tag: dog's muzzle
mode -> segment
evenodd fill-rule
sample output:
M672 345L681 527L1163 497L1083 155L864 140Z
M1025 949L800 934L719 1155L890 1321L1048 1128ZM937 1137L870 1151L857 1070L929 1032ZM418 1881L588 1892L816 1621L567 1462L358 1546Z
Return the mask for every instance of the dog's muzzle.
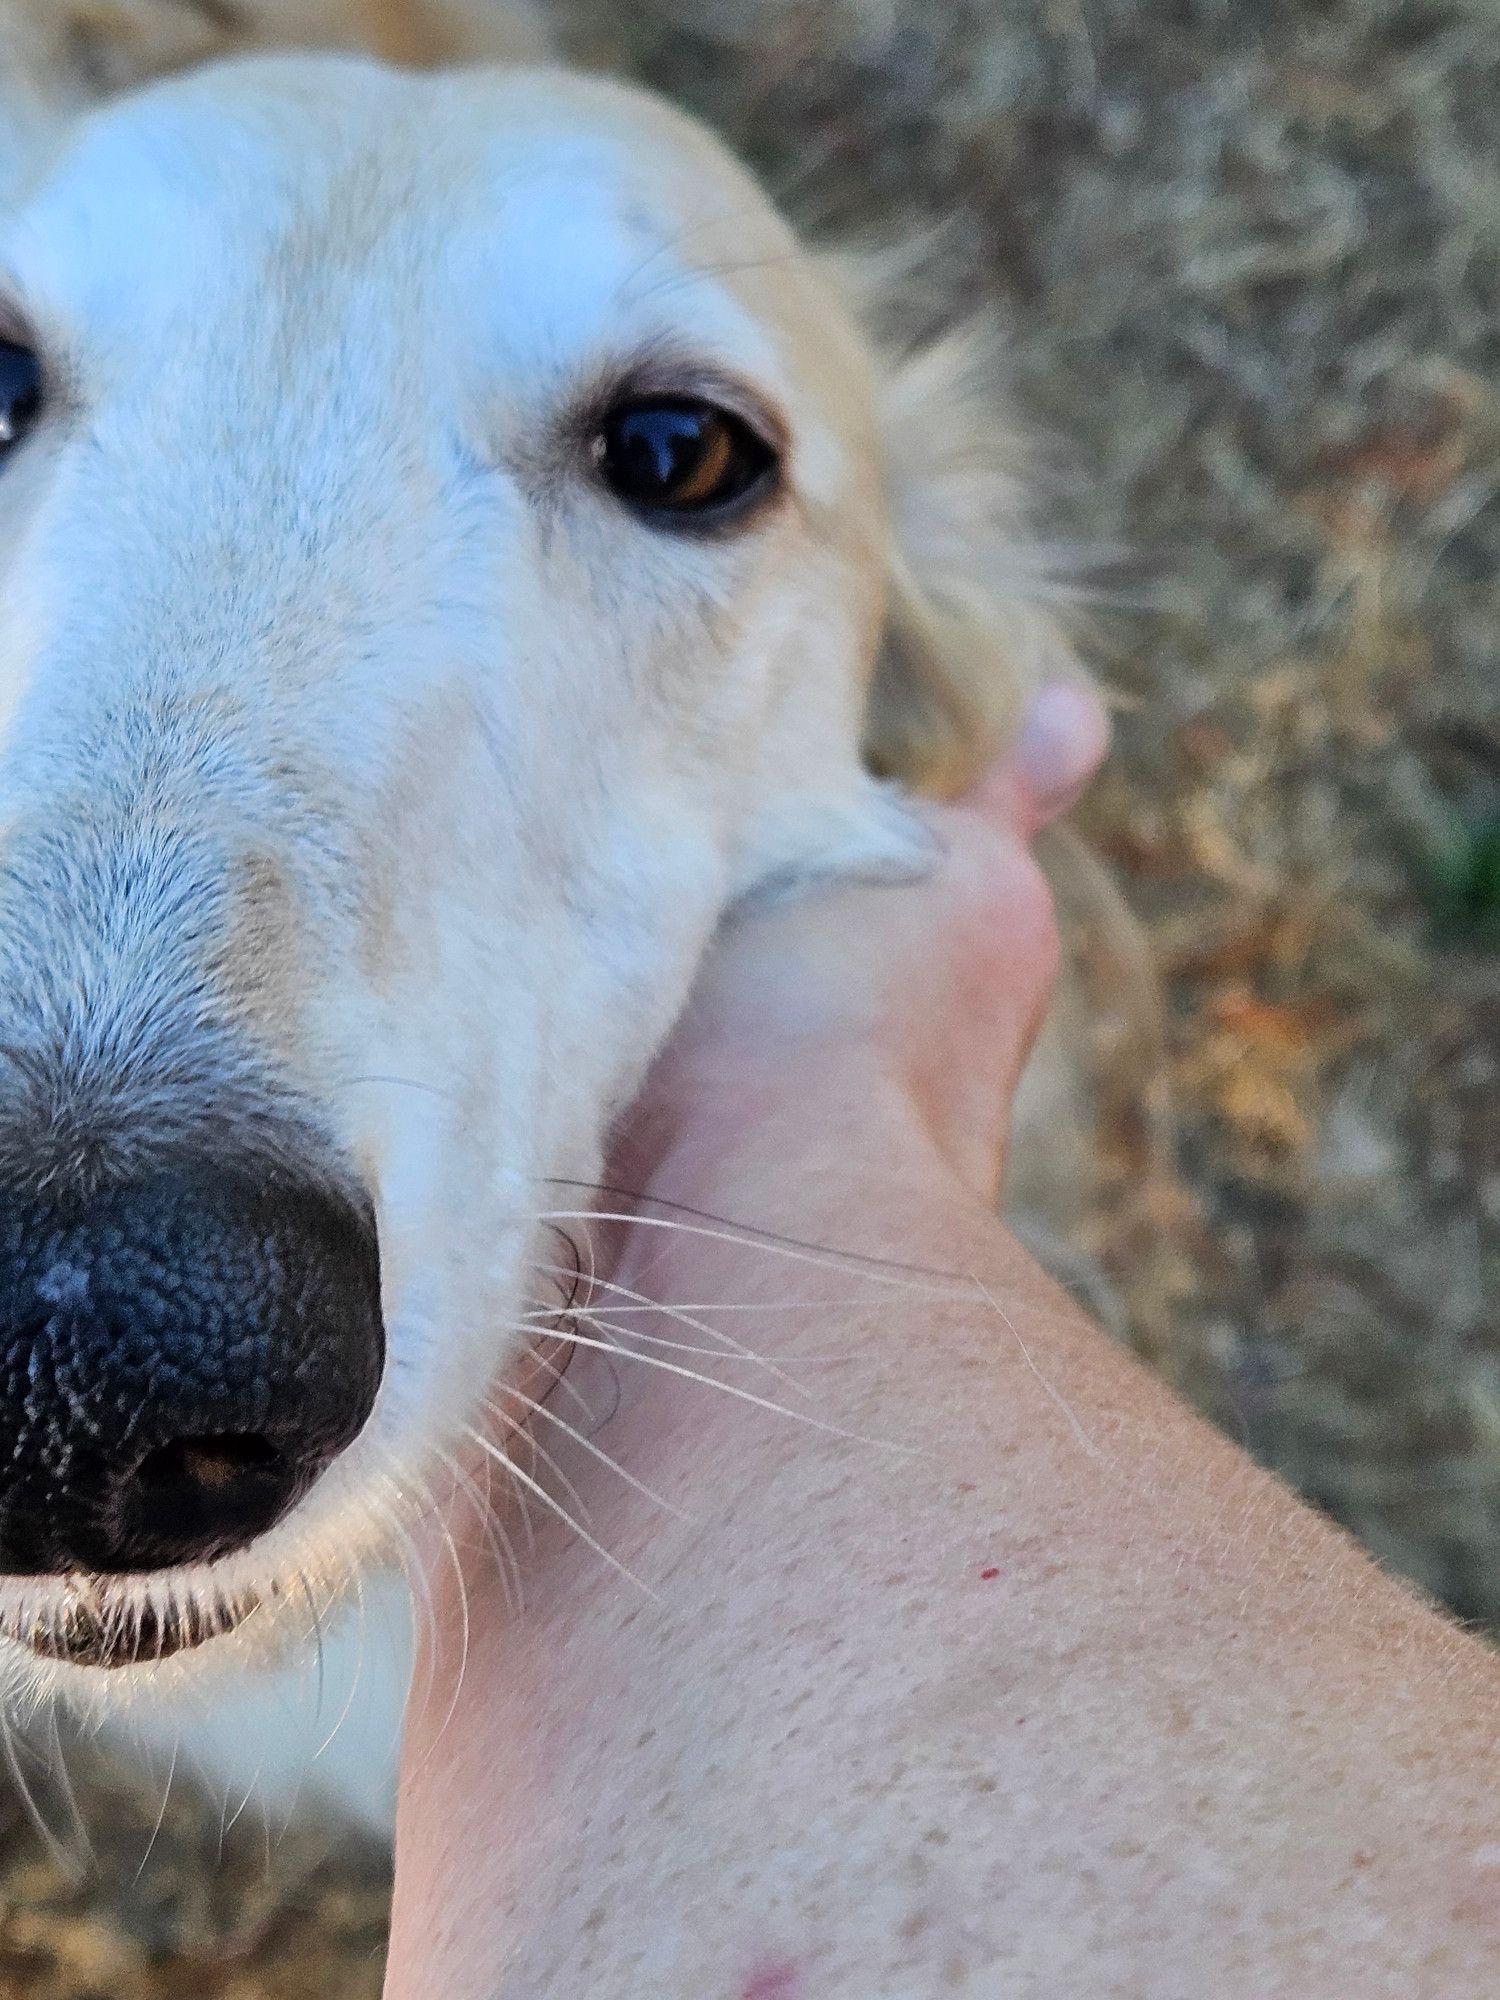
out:
M167 1619L140 1612L128 1626L110 1613L124 1586L108 1582L211 1563L246 1547L283 1518L366 1423L380 1382L384 1348L374 1224L356 1201L321 1184L302 1184L279 1171L191 1162L150 1179L70 1197L65 1191L0 1193L0 1573L66 1580L55 1616L0 1622L0 1631L51 1657L104 1666L195 1645L240 1621L254 1599Z

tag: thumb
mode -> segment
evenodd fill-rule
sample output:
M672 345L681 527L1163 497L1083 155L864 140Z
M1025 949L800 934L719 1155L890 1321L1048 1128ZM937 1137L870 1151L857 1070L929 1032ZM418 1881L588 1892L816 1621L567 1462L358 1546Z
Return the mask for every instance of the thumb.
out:
M1097 693L1082 683L1055 680L1041 689L1034 699L1009 756L991 768L969 795L966 803L1028 839L1071 807L1087 788L1108 751L1109 721Z

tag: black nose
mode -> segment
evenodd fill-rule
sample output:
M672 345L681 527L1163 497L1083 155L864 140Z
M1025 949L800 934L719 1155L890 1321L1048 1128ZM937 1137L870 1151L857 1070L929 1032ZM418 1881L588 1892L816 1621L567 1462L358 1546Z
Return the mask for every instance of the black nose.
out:
M0 1571L16 1574L143 1572L220 1557L250 1542L282 1517L361 1428L373 1405L384 1359L374 1224L354 1200L277 1176L204 1168L95 1192L71 1203L62 1195L0 1193Z

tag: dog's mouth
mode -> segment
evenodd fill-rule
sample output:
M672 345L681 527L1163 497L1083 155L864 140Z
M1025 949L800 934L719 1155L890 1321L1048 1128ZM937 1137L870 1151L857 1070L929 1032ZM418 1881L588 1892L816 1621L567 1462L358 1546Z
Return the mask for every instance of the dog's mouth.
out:
M153 1665L236 1631L261 1605L257 1592L207 1605L187 1604L162 1613L152 1607L128 1605L112 1594L107 1583L85 1580L70 1584L70 1600L47 1613L0 1614L0 1636L23 1645L39 1658L74 1666L109 1669Z

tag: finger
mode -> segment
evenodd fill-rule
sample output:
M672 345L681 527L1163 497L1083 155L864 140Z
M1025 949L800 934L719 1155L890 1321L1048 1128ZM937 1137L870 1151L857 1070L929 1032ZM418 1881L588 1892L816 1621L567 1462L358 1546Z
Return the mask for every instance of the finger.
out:
M1045 825L1072 806L1093 779L1107 751L1110 731L1107 714L1097 693L1085 684L1059 681L1042 688L1025 719L1014 753L1017 781L1032 803L1036 826Z
M995 767L978 783L967 802L989 817L997 818L1028 838L1075 803L1095 774L1108 748L1109 722L1102 703L1093 690L1078 682L1051 682L1036 695L1009 757Z

